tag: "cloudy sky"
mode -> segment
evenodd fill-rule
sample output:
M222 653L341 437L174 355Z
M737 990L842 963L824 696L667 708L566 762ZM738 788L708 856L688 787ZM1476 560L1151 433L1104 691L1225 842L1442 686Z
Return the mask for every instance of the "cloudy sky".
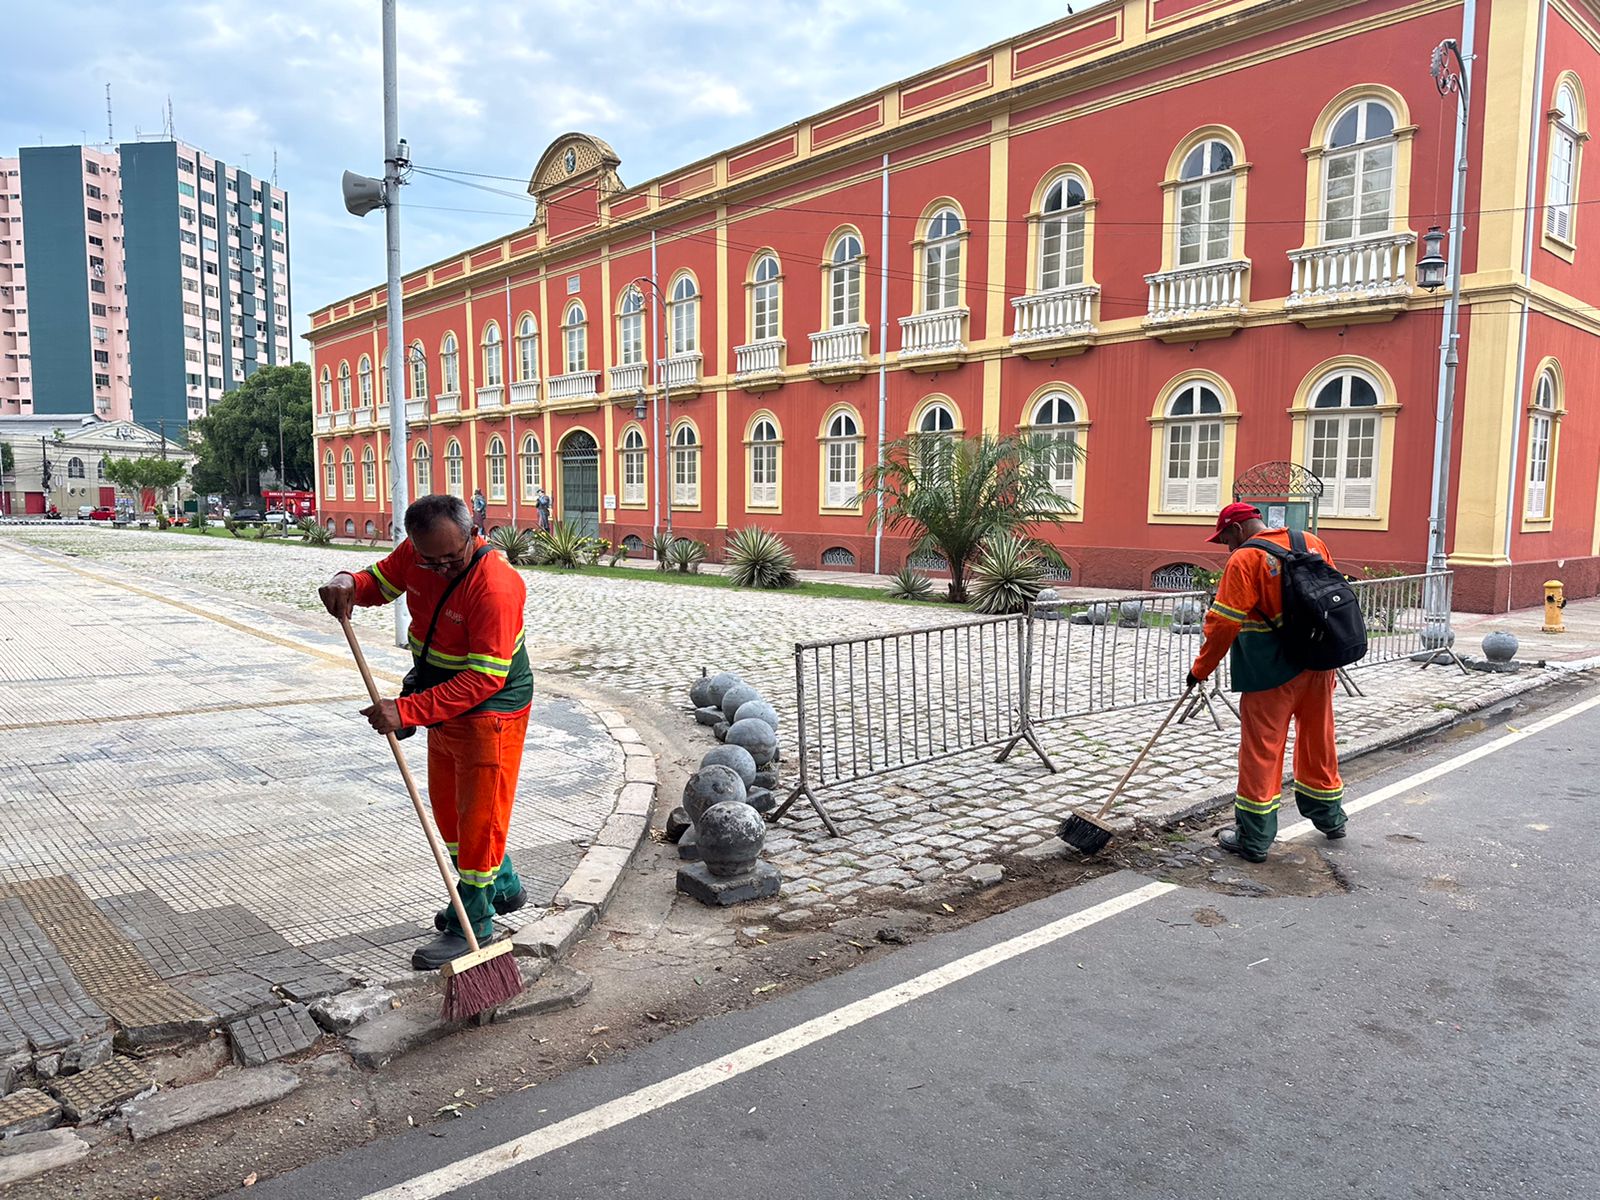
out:
M418 175L405 195L403 244L407 270L516 227L531 216L525 181L549 141L568 129L596 133L618 150L624 182L639 181L1063 14L1067 0L524 0L403 0L399 8L401 127L418 166L513 177L519 181L476 180L509 196ZM160 134L169 96L178 137L264 177L277 154L278 183L290 191L295 330L301 334L311 309L382 279L383 227L379 213L360 221L344 213L338 190L343 168L381 175L382 128L379 0L283 0L259 6L172 0L20 1L6 7L7 77L0 94L0 154L26 144L59 144L106 139L105 83L112 84L115 135Z

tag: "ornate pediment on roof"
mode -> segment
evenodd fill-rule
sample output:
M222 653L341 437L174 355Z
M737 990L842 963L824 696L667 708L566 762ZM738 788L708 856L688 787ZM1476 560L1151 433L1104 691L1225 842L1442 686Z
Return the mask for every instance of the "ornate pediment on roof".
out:
M527 191L537 199L552 191L597 180L604 191L619 189L622 185L615 172L621 161L613 149L603 140L583 133L571 132L556 138L543 154L531 177Z

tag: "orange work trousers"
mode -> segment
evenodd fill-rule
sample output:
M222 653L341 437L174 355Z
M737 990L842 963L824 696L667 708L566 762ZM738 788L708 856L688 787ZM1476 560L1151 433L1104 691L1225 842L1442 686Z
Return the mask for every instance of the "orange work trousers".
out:
M1241 729L1236 800L1236 818L1242 847L1250 854L1264 854L1276 836L1287 738L1292 719L1296 736L1293 764L1293 783L1298 811L1325 832L1343 827L1346 818L1342 806L1343 786L1337 760L1333 707L1336 673L1332 671L1305 671L1276 688L1240 694Z
M427 751L429 794L435 822L457 865L463 902L480 938L492 932L493 900L498 896L513 896L522 886L505 851L530 711L518 713L475 713L453 718L427 731Z

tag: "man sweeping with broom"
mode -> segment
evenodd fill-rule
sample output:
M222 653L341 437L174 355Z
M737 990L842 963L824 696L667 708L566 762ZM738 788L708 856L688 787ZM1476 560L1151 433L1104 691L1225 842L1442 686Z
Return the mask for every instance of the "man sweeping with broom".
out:
M407 738L417 726L427 727L428 786L434 820L459 874L458 898L435 917L441 935L414 951L412 963L417 970L437 970L471 955L494 935L493 916L522 908L526 895L505 848L529 716L533 679L523 646L525 585L519 573L474 534L473 515L462 499L432 494L411 504L405 514L406 539L379 563L357 573L339 572L318 593L329 613L343 622L371 690L374 686L347 622L354 607L387 604L404 594L411 614L409 642L415 664L397 699L378 699L362 713L378 733ZM396 759L412 784L397 742L393 743ZM471 942L462 927L463 919L471 925Z

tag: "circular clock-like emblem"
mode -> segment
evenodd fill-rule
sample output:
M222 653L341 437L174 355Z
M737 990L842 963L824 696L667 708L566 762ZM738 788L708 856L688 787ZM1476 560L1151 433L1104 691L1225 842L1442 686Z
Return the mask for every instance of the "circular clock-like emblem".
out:
M574 149L569 147L564 158L564 164L566 172L570 175L575 171L577 164L577 157Z

